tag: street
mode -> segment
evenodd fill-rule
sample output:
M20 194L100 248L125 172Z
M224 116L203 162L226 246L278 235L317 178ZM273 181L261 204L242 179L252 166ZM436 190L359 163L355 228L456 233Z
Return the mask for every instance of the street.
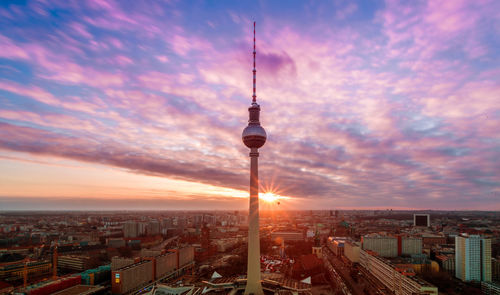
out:
M329 263L333 267L336 273L341 279L342 283L346 285L351 293L355 295L379 295L386 294L383 290L384 286L370 274L366 271L365 271L363 267L359 267L359 272L357 276L357 281L352 278L351 273L352 267L346 264L339 258L335 255L325 246L323 249L324 258L325 256Z

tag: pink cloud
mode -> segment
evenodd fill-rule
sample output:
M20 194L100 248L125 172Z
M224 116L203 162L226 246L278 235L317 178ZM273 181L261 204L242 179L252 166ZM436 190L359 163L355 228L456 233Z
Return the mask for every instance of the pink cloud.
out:
M20 47L14 44L10 39L0 35L0 57L6 58L21 59L27 59L28 55L26 51Z
M32 112L26 111L19 111L0 109L0 118L22 122L28 122L36 124L41 126L54 127L67 130L88 131L92 132L96 131L96 126L87 120L80 120L74 117L65 115L57 114L40 114Z
M94 36L87 31L85 26L79 23L72 23L70 26L76 34L81 36L87 39L92 39L93 37Z
M51 105L58 106L60 105L60 101L51 94L43 89L34 86L30 87L26 87L25 85L20 85L12 82L0 81L0 89L24 96L27 96L40 102Z
M180 34L175 34L168 39L172 41L167 41L175 52L179 55L183 56L187 55L190 51L194 50L201 51L210 51L213 49L211 44L205 40L199 37L195 36L191 36L187 37Z
M158 55L160 56L156 56L156 59L163 63L165 63L169 61L169 58L168 57L163 55Z
M56 54L47 48L37 44L26 44L23 49L13 44L11 40L5 37L1 37L0 40L4 49L3 56L9 58L25 60L33 62L38 66L41 72L41 77L52 80L64 83L79 84L85 84L96 87L113 86L122 85L125 79L123 75L96 70L90 67L84 67L68 59ZM130 62L131 60L124 56L121 61Z

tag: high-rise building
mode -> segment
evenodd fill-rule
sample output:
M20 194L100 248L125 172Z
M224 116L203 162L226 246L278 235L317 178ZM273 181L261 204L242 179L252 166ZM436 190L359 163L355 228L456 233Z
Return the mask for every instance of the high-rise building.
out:
M196 227L201 227L201 224L202 226L204 220L203 219L203 215L201 214L199 214L194 216L193 225Z
M156 220L151 220L147 226L147 234L150 235L156 235L160 234L160 223Z
M430 225L430 215L428 214L414 214L414 226L425 227L429 227Z
M256 64L255 27L254 21L254 30L253 69L253 86L252 105L248 108L249 114L248 126L243 130L242 139L244 143L251 150L249 155L251 159L250 168L250 186L248 234L248 255L247 278L247 283L244 294L264 295L261 283L260 262L259 220L259 193L258 170L258 158L259 156L258 149L265 144L267 136L265 130L260 124L260 107L256 101Z
M134 237L138 237L138 227L136 222L132 221L128 221L124 223L123 228L124 237L128 237L132 238Z
M137 225L138 236L145 236L147 234L148 222L138 222Z
M493 258L491 259L492 269L492 280L495 281L500 282L500 263L499 259Z
M482 238L478 235L469 235L463 234L455 237L455 276L463 281L491 281L492 277L491 264L491 239Z

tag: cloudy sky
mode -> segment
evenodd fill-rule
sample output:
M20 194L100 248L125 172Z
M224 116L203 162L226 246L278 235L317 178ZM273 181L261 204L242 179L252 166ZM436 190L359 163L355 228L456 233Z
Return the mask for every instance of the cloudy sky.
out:
M257 96L262 109L261 121L269 136L259 158L262 191L284 197L279 202L263 204L265 208L300 209L372 208L475 209L500 210L500 0L458 1L285 1L221 1L0 1L0 209L247 209L249 168L248 150L241 142L241 130L246 126L252 89L251 57L252 21L257 21Z

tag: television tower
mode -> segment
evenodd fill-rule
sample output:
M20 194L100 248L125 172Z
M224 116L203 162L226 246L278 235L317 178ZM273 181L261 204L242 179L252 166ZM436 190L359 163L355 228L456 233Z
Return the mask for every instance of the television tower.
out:
M261 283L260 260L259 220L259 193L258 170L258 158L259 156L258 149L264 145L267 137L266 133L259 120L260 114L260 107L256 101L256 58L255 31L255 21L254 23L253 74L253 92L251 105L248 109L249 113L249 117L248 126L243 130L242 139L244 143L250 150L250 187L249 210L248 249L247 283L244 294L247 295L264 295Z

